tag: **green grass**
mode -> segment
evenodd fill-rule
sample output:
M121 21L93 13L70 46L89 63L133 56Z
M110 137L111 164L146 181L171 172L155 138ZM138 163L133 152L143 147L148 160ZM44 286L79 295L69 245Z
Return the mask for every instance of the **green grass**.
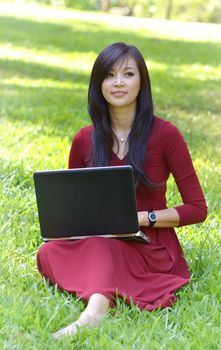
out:
M221 164L221 90L220 86L221 70L220 60L221 54L220 39L217 34L221 27L206 24L168 23L161 21L141 21L136 25L128 19L114 21L113 17L44 7L34 7L10 6L0 3L0 148L1 185L0 190L1 223L0 268L0 349L108 349L163 349L180 350L221 349L221 296L220 292L221 274L221 236L221 184L220 180ZM58 344L51 335L53 331L73 321L84 307L83 302L58 291L42 282L36 267L36 251L41 243L32 177L34 170L66 168L70 144L73 136L80 127L89 124L86 105L88 81L91 67L98 52L107 44L121 40L134 44L143 52L150 70L155 108L155 113L172 121L181 129L187 141L208 202L209 216L205 223L182 228L177 231L193 276L191 284L178 292L178 302L173 308L151 313L142 312L134 306L129 307L118 299L117 308L112 310L97 329L81 329L74 338L64 339ZM179 203L180 199L172 180L170 180L168 198L170 205Z

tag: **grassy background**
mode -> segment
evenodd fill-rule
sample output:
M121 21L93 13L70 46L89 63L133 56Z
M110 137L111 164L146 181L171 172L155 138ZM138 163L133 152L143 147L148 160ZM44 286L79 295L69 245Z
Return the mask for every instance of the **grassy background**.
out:
M221 168L221 87L220 83L221 73L221 39L218 35L221 26L205 24L179 23L114 17L31 5L24 7L0 3L0 151L1 184L0 190L1 225L0 266L0 349L140 349L171 349L178 350L221 349L221 315L220 310L221 256L220 252L221 196L220 174ZM66 168L70 144L73 136L80 127L89 124L86 105L88 81L91 67L98 52L106 45L121 40L136 45L144 55L150 71L156 114L172 121L181 129L187 141L207 199L210 215L205 223L179 229L178 234L192 273L192 283L178 292L178 302L174 308L151 313L143 312L133 306L129 308L119 300L117 309L112 310L98 329L81 329L74 338L63 339L59 344L52 338L51 333L76 318L84 306L82 302L43 283L36 269L36 251L41 243L32 177L34 170ZM180 199L172 180L170 180L168 199L170 206L179 203Z

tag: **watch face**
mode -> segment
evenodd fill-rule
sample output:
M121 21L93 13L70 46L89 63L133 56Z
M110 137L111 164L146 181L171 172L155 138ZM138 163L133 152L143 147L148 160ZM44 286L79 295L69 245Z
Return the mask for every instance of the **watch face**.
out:
M150 221L155 222L157 219L157 217L155 213L154 212L150 212L152 213L149 213L149 219Z

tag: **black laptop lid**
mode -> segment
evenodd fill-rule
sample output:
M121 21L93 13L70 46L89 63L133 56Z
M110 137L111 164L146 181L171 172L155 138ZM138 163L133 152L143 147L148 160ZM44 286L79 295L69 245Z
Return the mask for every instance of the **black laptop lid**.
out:
M120 233L133 233L139 230L137 215L136 200L134 186L133 170L131 166L121 166L117 167L85 168L76 169L34 172L34 180L41 232L43 238L54 238L74 236L100 235Z

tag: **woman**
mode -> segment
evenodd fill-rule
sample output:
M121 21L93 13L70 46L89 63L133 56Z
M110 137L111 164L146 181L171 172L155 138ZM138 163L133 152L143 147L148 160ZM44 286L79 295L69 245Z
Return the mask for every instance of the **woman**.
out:
M135 173L139 227L150 237L150 245L111 239L92 237L77 241L52 241L42 246L39 250L37 258L39 271L54 284L57 284L59 288L75 294L88 302L86 308L77 321L55 333L55 338L74 334L81 325L97 325L110 306L114 306L115 296L124 297L128 304L131 300L141 308L149 311L170 306L176 302L175 291L189 282L190 275L178 240L174 228L203 221L207 214L206 203L185 142L177 128L171 123L153 115L153 109L150 82L146 65L141 53L133 46L122 43L114 43L103 50L98 56L93 67L89 87L88 100L89 112L93 125L81 129L74 138L69 157L69 168L75 168L93 166L123 165L128 164L132 165ZM166 208L166 183L171 172L183 199L183 203L173 208Z

